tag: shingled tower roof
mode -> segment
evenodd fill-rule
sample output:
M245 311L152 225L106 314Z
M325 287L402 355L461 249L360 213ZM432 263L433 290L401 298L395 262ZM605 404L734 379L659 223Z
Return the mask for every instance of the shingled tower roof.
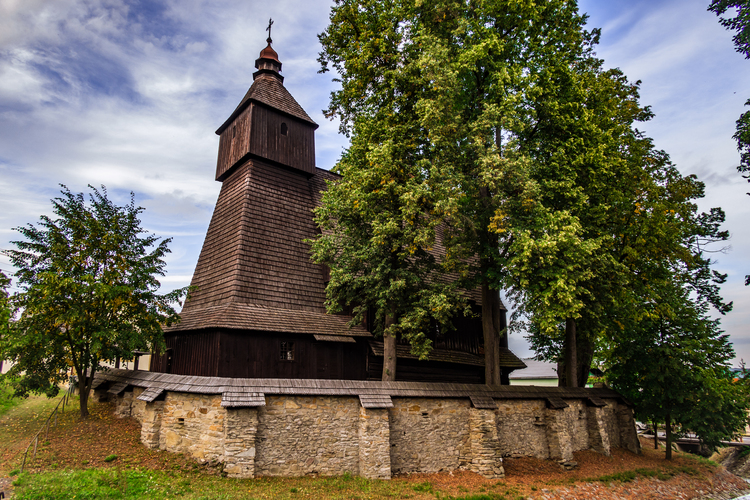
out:
M259 69L253 75L254 81L233 113L219 128L216 132L219 136L252 101L266 105L280 112L310 123L317 128L318 126L310 117L283 85L284 78L280 75L282 64L278 59L278 55L273 49L269 38L268 46L261 51L259 58L255 61L255 67Z
M280 73L282 65L268 38L268 47L262 50L255 64L254 82L236 109L217 132L221 137L217 178L222 182L222 187L191 284L196 287L181 314L182 322L167 331L174 332L216 328L356 336L371 336L364 328L348 329L348 317L327 315L324 308L326 275L323 267L310 262L310 247L303 241L318 234L312 218L312 209L317 206L326 180L336 177L325 170L296 165L300 156L314 162L314 130L318 127L284 86ZM281 154L268 145L281 140L279 147L295 154ZM276 129L274 120L286 127L283 133Z

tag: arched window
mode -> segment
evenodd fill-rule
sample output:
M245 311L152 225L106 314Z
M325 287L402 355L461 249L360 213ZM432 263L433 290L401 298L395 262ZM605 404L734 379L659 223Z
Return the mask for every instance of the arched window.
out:
M281 130L281 135L287 136L288 128L286 124L287 123L283 123L282 122L280 132Z

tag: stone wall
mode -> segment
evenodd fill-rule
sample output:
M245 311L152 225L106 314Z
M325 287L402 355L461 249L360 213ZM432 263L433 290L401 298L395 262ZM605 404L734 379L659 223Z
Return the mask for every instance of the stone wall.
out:
M222 462L224 457L224 426L227 410L221 406L221 395L204 395L172 392L168 392L165 399L161 416L159 444L159 448L171 452L184 453L197 459L202 462Z
M393 473L452 471L459 469L470 470L489 478L503 477L502 456L528 456L557 460L564 468L574 467L573 452L590 448L608 456L612 447L621 447L640 452L631 408L613 399L606 400L606 406L595 406L582 399L565 400L567 408L550 407L544 399L497 399L498 408L494 410L474 408L468 398L392 397L393 408L363 408L357 396L334 396L265 395L265 406L241 408L221 407L222 396L167 391L156 401L148 403L137 398L144 390L138 387L117 395L115 411L118 416L136 418L142 425L141 439L145 446L186 454L202 462L221 462L230 477L325 475L353 474L371 478L389 479ZM105 399L106 393L99 390L97 397Z
M359 474L359 429L360 405L357 397L323 397L267 396L266 405L258 409L258 430L256 438L257 455L255 463L256 475L297 476L311 474L332 475L345 473Z
M506 456L529 456L544 459L549 458L549 449L546 436L545 411L546 406L544 400L506 400L497 402L499 407L497 411L498 436L501 449L506 451Z
M469 462L468 454L469 436L469 414L470 400L414 398L399 398L393 400L394 406L389 412L391 469L393 473L424 472L433 472L455 470Z

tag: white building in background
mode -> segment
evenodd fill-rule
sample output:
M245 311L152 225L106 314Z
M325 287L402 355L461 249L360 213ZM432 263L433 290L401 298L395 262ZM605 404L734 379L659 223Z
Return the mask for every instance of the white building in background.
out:
M558 386L557 365L554 363L535 360L531 358L523 359L528 368L513 371L509 376L511 385Z

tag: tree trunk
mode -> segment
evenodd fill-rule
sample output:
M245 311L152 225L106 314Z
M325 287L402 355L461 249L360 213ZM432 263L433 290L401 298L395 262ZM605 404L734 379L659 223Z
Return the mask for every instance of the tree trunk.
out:
M578 387L586 387L594 357L594 346L586 332L586 328L577 328L581 325L576 325L576 348L577 370L577 375Z
M91 383L87 383L87 378L85 370L76 370L78 374L79 402L80 413L80 417L83 421L88 418L89 414L87 406L90 388L91 388Z
M502 385L501 372L499 360L500 345L501 341L499 335L500 321L499 295L497 290L492 290L486 282L482 286L482 320L484 347L485 367L485 383L488 385Z
M665 424L666 442L665 440L666 448L666 452L665 459L670 460L672 459L672 438L671 419L671 415L667 414L665 418Z
M386 315L385 320L385 327L383 336L384 346L384 355L383 364L382 381L395 381L396 379L397 360L396 349L396 337L389 332L389 327L395 323L394 315L391 313Z
M499 308L500 302L498 299L498 308L500 324L499 348L508 348L508 335L506 311ZM510 371L500 367L500 381L501 385L510 385L510 381L509 377Z
M558 359L557 364L558 383L558 387L567 387L567 382L566 373L567 371L564 356L562 359Z
M575 319L571 318L566 318L566 331L564 351L565 353L565 363L566 387L578 387L578 371L576 339L576 326Z
M654 447L657 451L659 447L658 444L658 424L656 420L652 420L653 427L654 431Z

